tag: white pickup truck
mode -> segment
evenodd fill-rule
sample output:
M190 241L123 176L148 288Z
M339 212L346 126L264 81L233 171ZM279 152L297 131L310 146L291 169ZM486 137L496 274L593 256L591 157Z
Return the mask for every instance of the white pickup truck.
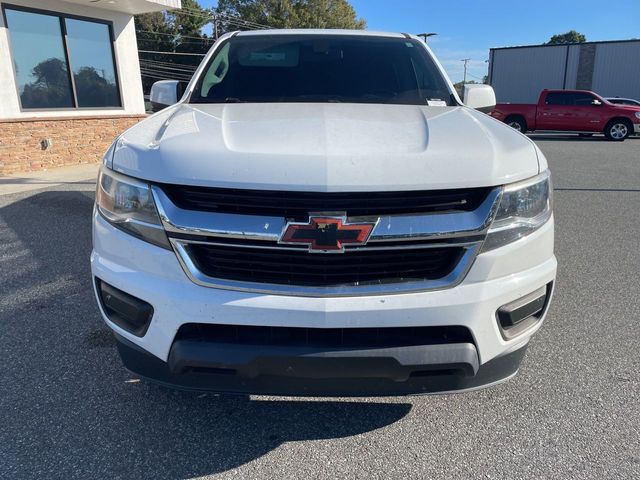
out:
M499 383L515 375L529 341L542 324L551 299L556 271L550 175L545 157L530 139L483 113L496 103L491 86L467 88L464 105L429 48L414 35L334 30L264 31L227 33L212 47L178 101L176 82L160 82L152 88L151 101L169 106L121 134L107 152L98 178L91 263L96 296L104 320L115 333L123 364L137 375L174 387L241 393L296 395L391 395L468 390Z

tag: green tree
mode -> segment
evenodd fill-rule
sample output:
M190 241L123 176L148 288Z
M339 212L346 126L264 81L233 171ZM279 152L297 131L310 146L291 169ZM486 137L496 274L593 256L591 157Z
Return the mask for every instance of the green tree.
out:
M202 54L206 53L214 41L202 32L202 28L212 20L212 12L201 7L197 0L182 0L182 9L163 12L155 12L136 16L135 20L138 42L138 49L161 52L190 53ZM140 52L140 59L143 72L143 89L147 93L154 81L163 78L171 78L186 79L190 75L185 66L195 68L201 60L200 56L153 53Z
M135 16L135 28L137 33L138 45L138 49L145 50L173 51L175 47L175 39L176 31L173 24L169 23L165 13L161 12L154 12Z
M179 35L189 36L194 37L204 38L207 36L202 33L202 28L207 24L211 22L211 11L200 6L197 0L182 0L182 5L181 9L169 11L167 14L169 21L173 24L176 31Z
M366 28L366 20L357 17L355 10L347 0L219 0L216 12L220 17L221 30L228 31L249 28L238 23L237 18L274 28L329 28L362 29ZM236 18L225 21L225 15Z
M79 104L84 107L99 107L107 105L111 106L117 105L119 101L117 88L115 82L110 81L99 74L94 67L85 66L80 68L78 72L74 74L74 78L76 87L76 92Z
M585 35L580 33L575 30L571 30L565 33L553 35L550 39L546 44L549 45L561 44L580 43L586 42L587 40Z
M59 58L49 58L41 62L34 67L31 72L32 82L25 84L21 96L22 106L27 107L54 108L71 106L71 92L66 62Z

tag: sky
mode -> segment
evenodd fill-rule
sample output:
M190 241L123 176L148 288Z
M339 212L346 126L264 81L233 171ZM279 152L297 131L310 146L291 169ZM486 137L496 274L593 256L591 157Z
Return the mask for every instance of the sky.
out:
M358 16L367 20L367 29L411 33L435 32L439 35L429 39L429 44L455 84L463 78L463 58L470 58L468 65L468 79L479 81L487 72L487 62L490 48L544 43L554 34L563 33L573 29L585 34L588 41L612 40L640 38L640 0L617 0L613 3L600 0L538 0L534 2L493 0L459 0L455 2L439 0L350 0ZM217 0L200 0L200 4L205 7L216 6Z

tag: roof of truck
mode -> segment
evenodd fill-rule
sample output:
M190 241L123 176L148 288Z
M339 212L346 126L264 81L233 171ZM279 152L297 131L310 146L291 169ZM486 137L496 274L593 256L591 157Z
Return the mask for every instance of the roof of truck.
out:
M334 29L269 29L267 30L258 30L240 31L235 35L240 36L282 35L289 35L293 34L300 35L352 35L359 36L382 37L407 38L407 37L416 38L415 36L403 33L362 30Z

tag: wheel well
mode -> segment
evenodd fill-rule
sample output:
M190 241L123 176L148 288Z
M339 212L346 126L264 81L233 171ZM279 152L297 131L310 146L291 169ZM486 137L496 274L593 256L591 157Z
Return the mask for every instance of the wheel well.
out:
M523 116L519 114L510 114L505 118L505 122L507 122L511 120L516 120L514 119L522 120L523 123L526 124L526 120L525 120L524 116Z
M632 129L633 129L633 122L629 119L625 117L614 117L606 124L605 129L605 130L609 128L613 123L618 122L622 122L624 123Z
M518 120L524 126L523 131L527 130L528 126L526 120L523 115L517 114L513 114L509 115L505 118L504 123L510 123L511 121Z

